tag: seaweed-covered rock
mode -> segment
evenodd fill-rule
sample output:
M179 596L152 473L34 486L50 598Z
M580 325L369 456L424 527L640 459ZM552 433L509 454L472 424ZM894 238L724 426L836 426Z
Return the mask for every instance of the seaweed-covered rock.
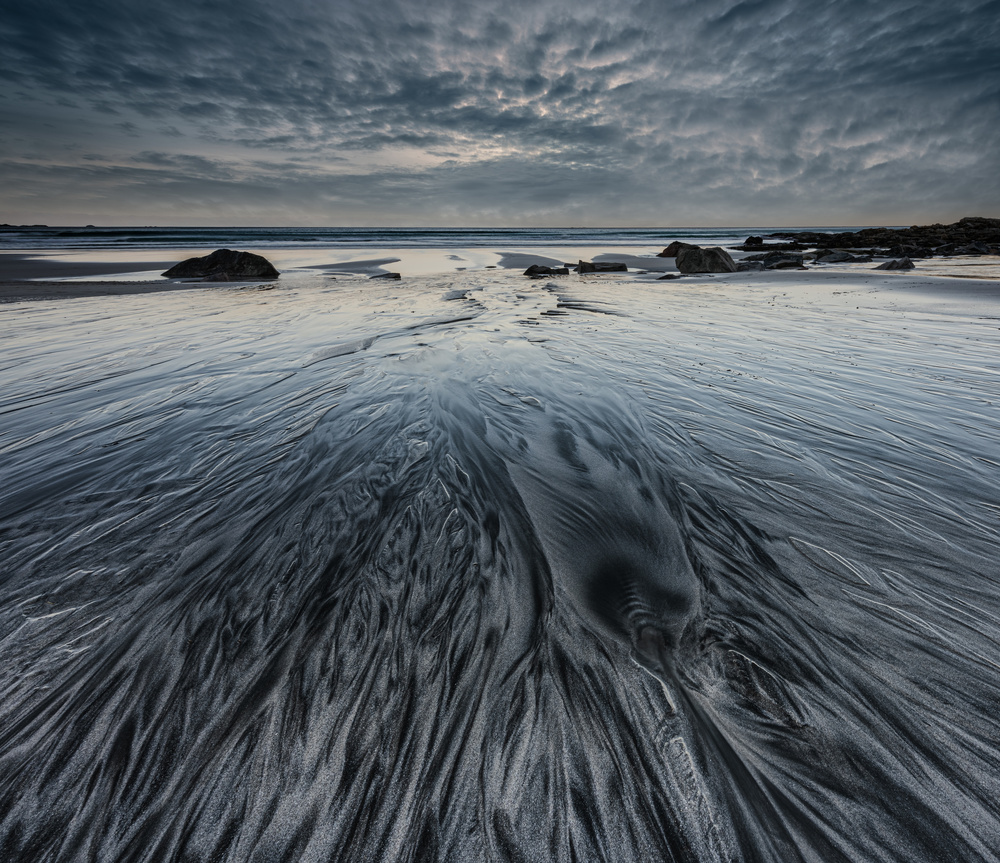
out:
M732 257L723 249L719 247L704 248L694 247L679 250L676 259L678 270L682 273L728 273L737 271L736 265Z
M220 249L206 256L187 259L162 273L166 278L199 278L203 280L234 281L244 279L277 278L280 274L266 258L249 252Z

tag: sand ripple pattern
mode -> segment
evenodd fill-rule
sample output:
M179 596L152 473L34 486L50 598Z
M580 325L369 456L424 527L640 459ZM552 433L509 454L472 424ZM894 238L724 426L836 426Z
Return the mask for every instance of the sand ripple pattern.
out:
M344 283L333 289L222 290L8 306L0 357L0 859L15 861L907 861L999 859L1000 540L1000 331L997 319L867 303L863 290L809 299L766 288L563 280L557 285L488 273L388 286Z

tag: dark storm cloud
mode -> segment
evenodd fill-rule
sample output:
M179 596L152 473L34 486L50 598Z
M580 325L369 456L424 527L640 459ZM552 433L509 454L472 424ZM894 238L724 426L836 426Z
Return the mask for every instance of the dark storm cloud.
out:
M462 2L295 2L133 3L105 0L85 4L45 1L3 11L0 25L9 103L31 116L22 125L0 125L0 146L11 159L23 143L34 155L15 172L15 187L36 198L56 167L72 173L73 142L41 132L43 122L68 129L77 121L88 151L105 151L109 169L141 163L178 184L174 171L218 181L218 207L258 187L308 188L315 214L333 221L348 220L346 189L359 177L368 185L362 205L376 217L415 189L436 201L433 218L484 212L484 193L497 221L558 218L558 206L573 209L566 186L619 196L611 210L627 221L672 221L677 208L708 220L758 221L815 212L812 221L922 211L935 218L994 209L1000 197L1000 1L915 4L901 0L826 4L765 0L685 2L509 2L502 6ZM146 175L112 175L113 200L139 201ZM276 164L264 181L252 162L261 151L270 151ZM102 111L116 118L104 127L94 119Z

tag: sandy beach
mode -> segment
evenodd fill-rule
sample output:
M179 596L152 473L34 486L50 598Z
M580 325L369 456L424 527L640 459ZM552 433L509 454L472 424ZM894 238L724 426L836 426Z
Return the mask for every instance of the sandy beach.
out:
M647 860L651 848L674 860L931 859L926 848L947 848L956 859L987 859L981 839L998 829L995 807L1000 592L995 577L1000 505L1000 282L983 278L996 259L921 262L910 272L873 271L870 264L659 278L676 267L647 249L278 249L279 279L215 284L164 280L154 274L190 250L3 256L0 357L0 546L6 566L0 609L0 829L68 860L84 842L98 860L206 859L223 846L234 861L272 847L275 859L339 859L345 843L396 861L437 841L449 860L527 859L554 823L593 859ZM584 259L627 260L629 273L525 278L523 265ZM400 281L369 278L398 270Z
M339 249L330 261L331 253L308 249L267 250L267 254L282 274L275 284L288 288L323 285L332 280L359 280L395 270L408 280L497 270L515 274L536 263L550 266L575 265L578 260L623 262L629 269L627 279L645 281L678 272L673 258L658 258L650 248L610 248L597 247L546 247L516 250L460 249ZM234 288L238 283L204 284L197 280L164 279L160 273L183 259L208 253L198 249L160 249L154 251L23 252L0 252L0 303L155 293L165 291ZM989 298L1000 284L1000 257L983 256L922 260L914 271L887 274L871 272L876 264L813 265L808 273L795 271L805 285L832 276L860 280L880 279L884 286L942 294L942 299L964 297ZM708 278L757 286L777 277L779 284L788 284L787 273L713 274ZM732 252L736 261L748 257L747 253ZM570 276L587 280L595 276Z

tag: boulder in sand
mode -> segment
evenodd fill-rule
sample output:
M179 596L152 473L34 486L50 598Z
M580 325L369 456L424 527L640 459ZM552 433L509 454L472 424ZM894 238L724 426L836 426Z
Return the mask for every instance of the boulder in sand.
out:
M219 249L206 256L187 259L162 273L166 278L199 278L206 281L236 281L244 279L277 278L279 274L272 264L262 256L247 252Z
M876 270L904 270L913 269L916 267L908 257L891 260L872 268Z
M723 249L719 247L704 248L694 247L679 250L676 256L677 269L682 273L729 273L738 271L736 265L732 257Z
M617 262L587 262L580 260L574 269L581 274L611 272L627 272L628 268L626 264Z
M693 249L699 248L697 245L685 243L678 241L674 241L665 248L662 252L657 254L657 257L676 257L679 250L686 248Z
M401 280L401 274L394 272L385 272L370 276L369 279L378 279Z
M569 271L568 267L558 267L554 268L546 265L535 264L530 266L524 271L523 275L535 277L551 275L568 275Z

